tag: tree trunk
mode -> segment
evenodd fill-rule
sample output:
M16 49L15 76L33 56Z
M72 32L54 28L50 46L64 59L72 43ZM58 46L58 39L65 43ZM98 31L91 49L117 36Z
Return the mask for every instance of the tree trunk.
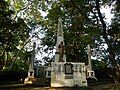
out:
M100 11L100 7L99 2L101 0L96 0L96 9L98 13L98 16L102 25L102 35L105 40L107 45L108 45L109 59L111 63L114 68L115 72L116 70L116 75L114 76L118 82L120 74L120 71L119 66L118 66L116 61L115 60L115 54L114 49L112 45L107 36L108 36L106 32L106 25L104 20L103 19L102 15Z
M104 39L106 42L106 43L108 46L109 59L111 63L114 68L115 72L116 72L114 76L115 78L115 82L117 80L118 81L120 77L120 69L115 59L115 54L114 49L109 39L108 40L108 36L106 32L106 25L103 17L102 16L101 12L100 11L100 3L99 5L100 0L96 0L95 4L96 2L96 9L98 13L98 16L100 20L102 27L102 35ZM75 7L85 16L86 20L90 21L90 20L85 14L81 8L76 5L73 1L74 0L70 0ZM120 4L119 0L117 0L117 6L118 4L119 2ZM116 7L119 7L120 5L118 6Z

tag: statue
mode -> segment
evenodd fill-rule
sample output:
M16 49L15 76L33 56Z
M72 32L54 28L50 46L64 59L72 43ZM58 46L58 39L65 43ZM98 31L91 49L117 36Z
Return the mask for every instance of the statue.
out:
M62 40L58 47L59 51L59 61L61 62L65 61L63 59L63 55L65 51L65 48L63 42Z

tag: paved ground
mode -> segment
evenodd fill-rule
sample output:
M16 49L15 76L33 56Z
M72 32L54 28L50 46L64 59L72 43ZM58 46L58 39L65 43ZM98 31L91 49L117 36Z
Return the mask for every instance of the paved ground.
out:
M15 84L11 85L4 85L0 86L0 90L91 90L87 88L89 87L67 87L59 88L55 88L47 86L42 86L44 87L38 86L25 85L21 84Z
M36 88L34 87L34 88L1 88L0 90L90 90L90 89L86 89L86 88L49 88L49 87L36 87ZM92 89L91 89L92 90Z
M57 88L53 88L48 86L48 87L43 86L45 87L38 86L34 86L28 85L27 86L22 84L14 84L12 85L4 85L0 86L0 90L120 90L120 84L106 84L93 86L85 87L71 87Z

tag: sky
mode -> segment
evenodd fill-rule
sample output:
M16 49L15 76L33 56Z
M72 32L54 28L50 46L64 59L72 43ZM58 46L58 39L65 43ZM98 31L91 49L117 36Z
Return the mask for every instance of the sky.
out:
M106 21L105 19L105 21L109 23L109 25L113 16L113 14L111 12L112 7L106 6L101 8L101 12L105 14Z

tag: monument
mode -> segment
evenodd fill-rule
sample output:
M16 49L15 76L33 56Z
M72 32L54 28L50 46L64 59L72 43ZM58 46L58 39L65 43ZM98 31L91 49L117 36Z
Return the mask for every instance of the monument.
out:
M88 65L84 65L86 64L82 62L67 62L66 57L65 45L64 41L64 37L62 24L62 20L60 17L58 20L57 40L56 45L55 59L52 63L51 61L51 66L48 66L46 69L46 78L52 79L50 81L51 87L65 87L82 86L86 86L88 85L87 78L97 79L95 77L95 74L93 70L92 71L91 62L91 52L89 44L88 47ZM36 45L34 42L33 49L33 53L32 57L30 61L29 67L28 76L29 77L25 78L24 84L38 84L42 83L42 81L46 80L42 78L35 78L34 73L34 69L33 65L35 56L35 49ZM45 83L44 81L43 83Z
M55 61L51 63L51 86L54 87L66 87L81 86L87 86L86 73L86 68L85 63L77 62L67 62L66 60L65 45L64 40L63 29L62 24L62 20L60 17L58 20L58 24L57 39L56 48L55 57Z
M33 46L32 56L29 64L29 66L28 77L26 79L25 77L24 84L33 84L34 80L35 82L34 69L34 64L35 52L36 43L34 41Z
M90 45L86 46L88 47L88 64L86 68L87 68L87 72L86 75L87 77L85 78L91 78L97 80L97 77L96 79L95 74L93 70L92 69L91 54L91 50Z

